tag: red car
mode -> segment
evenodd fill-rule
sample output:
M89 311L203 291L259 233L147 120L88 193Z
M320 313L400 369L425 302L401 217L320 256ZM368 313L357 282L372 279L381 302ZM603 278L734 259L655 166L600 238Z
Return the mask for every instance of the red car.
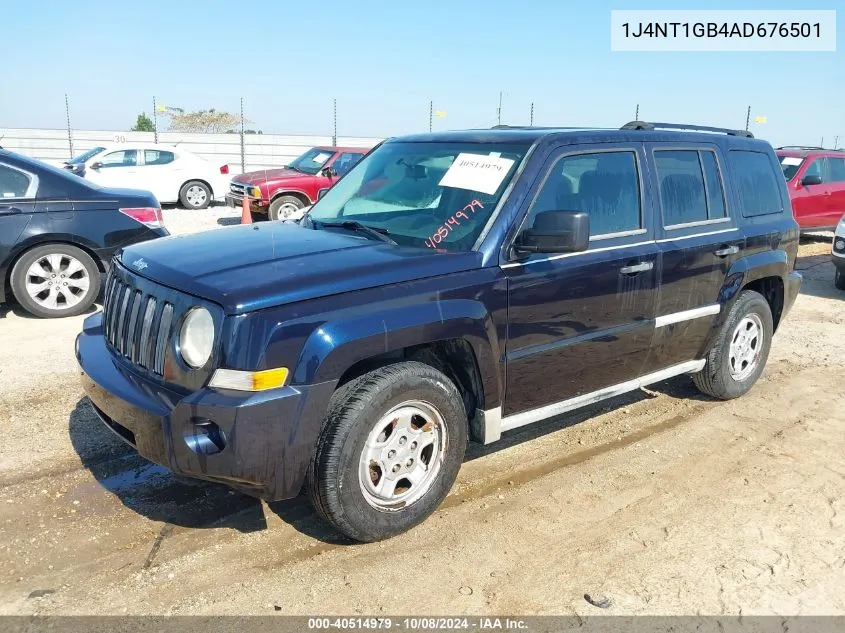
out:
M297 215L299 210L316 202L320 191L329 188L368 152L369 148L351 148L323 146L310 149L283 168L267 169L244 173L232 179L229 192L225 196L227 205L241 207L244 196L249 199L250 209L254 221L284 219Z
M830 150L812 147L783 147L777 149L776 153L780 161L787 182L795 218L802 230L833 230L845 212L845 150Z

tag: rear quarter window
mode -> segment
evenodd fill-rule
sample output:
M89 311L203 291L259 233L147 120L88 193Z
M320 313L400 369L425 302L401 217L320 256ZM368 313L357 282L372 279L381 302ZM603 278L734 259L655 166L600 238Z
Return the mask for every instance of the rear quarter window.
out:
M781 173L776 173L769 155L762 152L743 150L730 150L730 157L731 170L743 217L753 217L766 215L779 214L783 212L783 206L780 194L780 184L776 178L784 179Z

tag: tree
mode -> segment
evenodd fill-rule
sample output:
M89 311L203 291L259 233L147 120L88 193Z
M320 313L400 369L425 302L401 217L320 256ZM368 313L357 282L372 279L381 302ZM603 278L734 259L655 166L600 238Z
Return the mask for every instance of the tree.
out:
M223 111L218 111L212 108L208 110L202 110L191 112L181 112L177 111L169 112L170 122L169 130L173 131L201 133L222 133L240 124L240 119L239 115Z
M141 112L137 117L135 126L131 128L131 131L144 132L153 132L155 128L153 120L147 116L145 112Z

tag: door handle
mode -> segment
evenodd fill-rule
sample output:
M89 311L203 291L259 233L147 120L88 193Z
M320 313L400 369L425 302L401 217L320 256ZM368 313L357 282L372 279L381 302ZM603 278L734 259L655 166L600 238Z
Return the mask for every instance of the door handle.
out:
M17 207L9 206L0 206L0 216L7 215L14 215L22 213L21 209Z
M653 262L641 262L641 263L625 266L619 269L621 274L635 274L646 271L651 270L654 266Z
M735 245L730 246L724 246L714 252L715 255L720 258L739 253L739 247Z

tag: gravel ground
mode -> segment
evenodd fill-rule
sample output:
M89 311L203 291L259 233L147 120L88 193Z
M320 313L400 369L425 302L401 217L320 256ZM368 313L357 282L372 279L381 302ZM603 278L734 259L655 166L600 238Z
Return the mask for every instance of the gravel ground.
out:
M176 207L163 208L163 213L165 225L172 234L181 234L219 228L240 223L240 209L229 208L223 204L218 203L204 210L195 211Z
M220 486L183 480L137 457L100 425L80 390L72 349L82 319L34 320L13 309L0 308L0 589L0 614L518 614L845 614L845 410L833 404L845 400L845 294L833 288L828 241L803 243L798 266L806 276L800 297L777 333L765 375L750 393L736 401L718 402L699 396L686 376L509 435L489 449L472 445L456 485L443 507L419 528L382 544L346 545L315 517L303 500L265 505ZM214 228L235 215L220 207L203 211L166 210L166 223L173 233ZM584 601L584 594L611 600L609 608L600 610Z

